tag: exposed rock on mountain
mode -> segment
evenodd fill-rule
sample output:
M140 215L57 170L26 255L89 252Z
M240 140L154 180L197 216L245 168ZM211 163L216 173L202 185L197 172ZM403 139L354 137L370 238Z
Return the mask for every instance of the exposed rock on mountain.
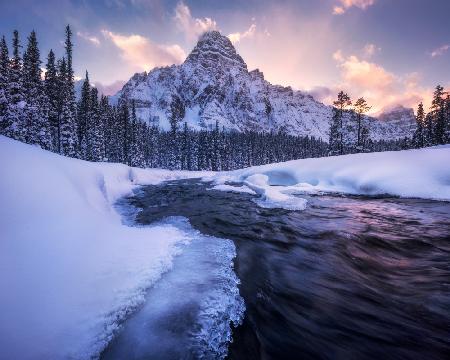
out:
M295 91L291 88L270 84L259 70L248 71L247 66L228 38L215 31L202 34L197 44L182 65L154 69L148 73L135 74L113 98L116 102L120 97L131 100L135 99L138 117L142 120L154 123L165 129L169 128L169 120L172 115L171 103L183 104L184 118L180 122L186 121L192 129L212 128L218 120L220 126L230 130L284 131L294 135L309 135L328 140L329 123L332 111L330 107L315 100L312 96L300 91ZM380 121L372 118L367 120L374 124L374 130L371 135L373 139L402 137L409 134L404 127L393 129L398 125L396 121Z

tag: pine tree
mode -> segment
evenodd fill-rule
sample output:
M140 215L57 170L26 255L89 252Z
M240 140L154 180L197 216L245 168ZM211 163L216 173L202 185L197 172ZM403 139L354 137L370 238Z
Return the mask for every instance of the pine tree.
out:
M135 101L133 100L131 104L132 106L131 115L131 119L129 131L129 166L139 167L143 166L143 161L142 150L139 133L140 128L136 113Z
M8 88L7 95L9 100L5 118L5 135L17 140L25 142L26 131L24 121L24 106L25 106L23 89L22 84L22 61L20 55L20 43L18 31L16 29L13 34L13 56L10 61L9 70Z
M355 102L354 107L354 111L356 115L357 127L357 137L356 150L359 152L364 151L364 147L362 142L361 133L364 127L362 123L364 115L364 114L368 112L371 108L367 103L365 99L361 97ZM365 127L367 131L368 132L368 128L366 127ZM368 134L364 135L368 136Z
M28 39L28 45L24 55L23 68L23 89L26 100L25 113L24 113L26 124L25 138L26 142L33 144L37 144L45 149L52 149L52 144L49 126L48 113L49 106L47 97L46 97L41 77L41 63L36 34L33 30Z
M111 113L111 108L109 104L108 97L103 95L102 95L100 100L99 107L99 123L100 129L102 136L102 161L109 161L109 151L107 147L110 142L110 138L112 134L109 129L109 124Z
M181 167L180 160L180 153L178 141L177 137L178 127L179 122L183 119L185 115L185 111L183 103L179 97L175 97L171 103L171 114L169 119L170 123L170 141L171 145L169 151L169 169L178 169Z
M68 24L66 30L66 37L65 44L66 56L64 70L63 79L64 83L63 88L63 97L60 121L61 127L61 143L60 148L63 155L74 157L78 156L77 147L76 112L76 106L74 84L74 75L72 65L72 55L73 45L71 41L72 32Z
M91 88L89 80L88 72L86 71L85 79L81 91L81 97L78 103L77 120L77 140L78 152L81 158L85 159L89 159L88 152L88 125L90 121L91 101Z
M118 138L118 142L120 147L119 161L128 165L130 161L129 156L130 142L131 138L130 123L130 117L129 110L127 102L124 100L120 102L119 108L120 106L118 117L118 123L119 127L117 133Z
M52 50L48 53L46 68L44 84L45 93L48 100L48 120L52 142L52 150L59 153L60 129L58 107L58 100L60 96L60 90L58 82L58 75L57 68L55 62L55 56Z
M101 123L100 109L99 105L98 96L98 91L95 87L90 90L90 104L88 121L87 126L87 159L91 161L102 161L104 158L105 149L104 151L104 138L103 127Z
M446 118L446 134L445 139L446 143L450 143L450 93L447 93L445 104L446 112L445 110Z
M446 123L445 114L445 110L444 89L442 86L438 85L434 91L432 103L431 110L433 125L433 137L432 144L444 144L445 142Z
M425 145L425 132L424 128L425 122L425 115L422 101L418 106L418 108L416 118L416 129L413 138L414 147L419 148L423 148Z
M429 113L425 116L424 127L424 146L431 146L435 144L434 139L435 139L434 134L434 128L433 117L431 113Z
M7 44L4 36L3 35L0 45L0 134L4 134L7 127L6 116L9 100L8 92L9 76L9 53Z
M344 154L344 146L343 123L343 119L346 108L351 105L351 101L349 96L342 91L339 92L337 101L334 102L333 112L330 129L329 148L329 155L340 155Z
M59 101L59 118L60 130L59 153L66 156L74 157L77 155L76 148L77 144L76 137L75 125L73 117L73 113L69 99L70 97L70 91L67 79L67 65L66 60L64 57L60 63L58 77L61 95Z

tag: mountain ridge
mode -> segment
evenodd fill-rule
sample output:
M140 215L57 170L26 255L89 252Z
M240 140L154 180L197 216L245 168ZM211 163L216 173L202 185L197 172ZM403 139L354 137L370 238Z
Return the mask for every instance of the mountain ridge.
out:
M171 115L171 103L177 99L183 106L185 115L181 122L186 121L189 127L196 129L212 129L216 123L228 130L244 131L249 130L275 132L282 131L292 135L307 135L328 140L329 123L332 115L332 107L321 103L305 92L294 90L289 86L274 85L264 79L264 74L258 69L249 71L245 62L237 52L229 39L216 31L209 31L200 36L197 44L182 64L155 68L148 72L134 74L118 93L112 97L113 102L122 99L135 101L138 118L151 124L157 125L164 129L168 129ZM372 139L396 139L411 136L415 121L409 112L403 114L400 121L396 121L395 115L385 116L383 122L371 117L366 117L366 121L370 124Z

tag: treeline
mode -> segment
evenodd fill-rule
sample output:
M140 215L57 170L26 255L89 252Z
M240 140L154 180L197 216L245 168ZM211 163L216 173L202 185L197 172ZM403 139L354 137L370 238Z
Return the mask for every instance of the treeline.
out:
M440 145L450 143L450 94L445 92L442 86L438 85L434 90L432 104L430 110L427 114L425 113L423 103L419 104L416 117L416 130L414 134L412 143L415 148L419 148L436 145Z
M334 104L331 122L329 143L310 137L289 136L283 133L231 132L219 128L218 123L213 130L193 131L184 121L184 108L178 98L173 99L169 115L170 130L166 132L137 119L135 103L120 98L118 105L110 105L107 96L99 95L96 88L91 86L87 71L81 92L80 100L76 101L74 81L72 31L68 25L65 30L64 57L56 59L54 52L50 49L43 73L36 33L31 31L23 56L18 32L14 30L11 56L4 36L0 42L0 134L67 156L93 161L121 162L132 166L195 170L228 170L301 158L362 152L398 150L446 143L450 141L449 97L439 85L436 89L430 113L426 114L421 103L417 115L417 130L412 139L407 138L395 141L372 141L366 114L371 108L362 97L353 104L348 95L341 91Z
M350 96L342 91L338 94L337 99L334 103L332 117L330 125L330 132L328 150L328 155L339 155L363 152L373 152L402 150L436 145L450 143L450 97L449 93L444 92L444 88L438 84L433 95L433 99L429 114L425 114L422 102L419 105L416 117L416 129L413 136L395 140L383 140L373 141L370 137L370 124L365 115L371 108L364 98L359 98L353 105Z
M182 124L184 114L176 98L173 102L170 115L171 130L166 133L137 120L135 104L122 99L117 106L110 105L107 96L99 95L96 88L91 86L87 71L81 92L80 101L76 101L74 84L72 31L68 25L65 30L65 55L58 60L51 49L48 55L43 75L36 33L31 31L23 58L20 52L21 46L18 32L14 30L11 57L4 35L0 44L0 134L67 156L93 161L121 162L132 166L195 170L227 170L306 157L325 156L327 146L325 142L309 137L299 137L282 134L247 132L227 132L217 127L210 131L194 131L188 128L186 123Z

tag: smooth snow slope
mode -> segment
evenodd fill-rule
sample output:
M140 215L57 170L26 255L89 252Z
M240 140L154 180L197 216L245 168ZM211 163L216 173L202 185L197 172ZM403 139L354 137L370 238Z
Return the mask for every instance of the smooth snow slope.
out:
M176 246L189 240L189 234L169 224L151 227L132 228L122 224L120 218L111 205L118 197L129 193L136 184L158 183L162 180L199 175L158 170L135 169L119 164L93 163L64 157L0 136L0 293L0 357L6 359L88 359L98 354L108 342L119 323L126 315L144 300L145 290L160 277L162 273L171 267L173 257L180 249Z
M306 206L305 200L292 195L297 194L325 191L352 194L374 195L387 194L404 197L423 198L441 200L450 200L450 146L440 146L426 149L351 155L332 157L296 160L282 163L257 166L231 172L216 174L215 183L236 182L243 183L261 196L257 204L266 207L276 207L294 210L300 210Z

